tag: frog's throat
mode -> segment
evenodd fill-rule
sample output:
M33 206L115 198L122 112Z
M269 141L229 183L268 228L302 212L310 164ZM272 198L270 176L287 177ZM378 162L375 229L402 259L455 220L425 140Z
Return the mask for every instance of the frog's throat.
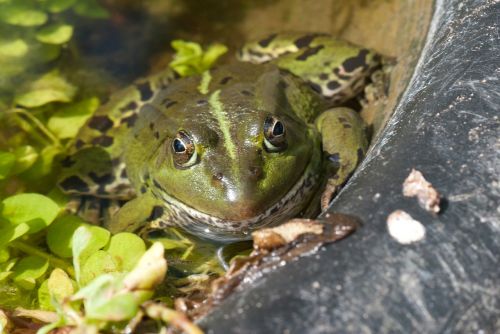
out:
M316 159L312 159L302 176L288 192L278 201L272 206L257 216L248 219L236 221L219 218L199 211L181 202L162 191L159 194L162 200L168 203L170 214L169 220L174 224L195 235L216 241L228 242L247 239L251 238L250 232L262 227L274 225L296 216L303 210L305 205L309 204L311 198L319 185L319 181L321 176L318 167L314 161Z

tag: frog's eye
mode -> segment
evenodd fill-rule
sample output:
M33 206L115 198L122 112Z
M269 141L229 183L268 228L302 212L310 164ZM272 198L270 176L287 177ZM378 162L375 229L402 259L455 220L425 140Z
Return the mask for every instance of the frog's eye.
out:
M186 132L181 130L177 134L173 140L171 146L173 153L173 160L176 167L183 168L187 168L193 165L197 162L197 155L195 146L190 136Z
M287 145L286 138L286 130L285 125L282 121L277 118L273 116L268 116L264 123L264 145L265 149L269 152L278 152L286 149Z

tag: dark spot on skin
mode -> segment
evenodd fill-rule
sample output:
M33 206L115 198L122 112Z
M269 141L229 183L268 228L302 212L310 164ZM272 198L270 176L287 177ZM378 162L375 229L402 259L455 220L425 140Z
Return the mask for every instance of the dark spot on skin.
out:
M214 179L219 181L222 180L223 176L223 174L219 172L220 173L218 173L214 175L213 176Z
M125 118L121 119L121 124L127 124L128 129L129 128L133 127L138 117L135 113Z
M285 81L281 80L280 82L279 80L278 86L279 88L284 90L288 87L288 83Z
M114 140L112 137L104 135L97 137L92 140L92 144L97 146L108 147L112 145Z
M93 129L97 130L103 133L107 132L113 126L113 122L109 117L105 116L95 116L91 118L89 123L88 126Z
M75 144L75 148L78 149L82 148L85 143L81 139L77 139L79 140L76 140Z
M71 157L69 156L65 157L61 162L61 166L65 168L69 168L75 164L75 161L71 160Z
M120 174L120 177L124 179L126 179L128 175L127 176L127 172L126 169L123 169Z
M351 128L353 127L349 124L345 123L343 123L343 127L346 128Z
M322 73L319 75L319 79L324 81L328 80L329 76L327 73Z
M342 117L338 117L338 120L339 122L345 124L343 123L348 123L348 120L346 118Z
M221 85L224 85L232 79L232 77L228 76L226 77L224 77L220 82Z
M153 134L156 139L159 139L160 136L158 131L155 131L154 134Z
M113 175L111 174L106 174L102 176L98 176L95 172L91 172L87 175L97 184L111 184L115 179Z
M178 103L176 102L178 101L174 101L167 98L165 98L162 102L161 104L164 105L165 108L168 108Z
M88 186L80 177L76 176L70 176L61 182L60 185L65 191L73 190L84 193L89 191L89 187Z
M136 102L131 102L125 106L121 108L120 109L121 112L126 112L128 111L137 109L138 106Z
M329 67L331 64L331 62L327 61L322 64L326 67Z
M310 35L306 35L297 39L294 43L299 49L301 48L308 47L310 44L318 35L314 34L308 34Z
M330 81L327 83L327 87L331 90L335 90L341 87L341 85L336 81Z
M140 191L142 194L146 193L147 189L145 185L142 185L140 189Z
M319 46L308 49L306 49L303 53L296 57L296 60L303 61L307 60L310 57L317 54L320 50L324 48L325 47L321 45Z
M259 41L258 44L262 47L267 47L277 35L278 34L272 34L266 38Z
M164 213L164 208L161 206L154 206L148 219L148 221L153 221L157 219L162 217Z
M241 93L246 96L253 96L255 95L251 92L247 90L242 90Z
M202 106L207 104L208 103L207 100L201 99L203 100L199 100L196 102L197 106Z
M365 49L362 49L357 56L350 58L349 58L342 63L342 65L347 72L352 72L358 68L362 68L366 67L366 56L368 55L369 51Z
M149 125L150 130L153 130L154 128L154 123L152 122L150 122Z
M120 158L114 158L116 159L112 159L111 162L113 167L115 167L119 165L121 161Z
M316 91L316 92L321 94L322 92L321 86L315 83L311 82L309 82L310 87L315 91Z
M357 153L357 166L362 161L364 156L364 152L363 152L362 148L358 148Z
M136 86L140 93L141 97L140 96L141 101L146 101L150 99L153 95L153 92L151 88L150 82L145 82L143 83L137 84Z
M352 78L350 77L352 76L346 75L341 74L339 68L335 68L334 67L333 72L338 78L344 80L348 80Z

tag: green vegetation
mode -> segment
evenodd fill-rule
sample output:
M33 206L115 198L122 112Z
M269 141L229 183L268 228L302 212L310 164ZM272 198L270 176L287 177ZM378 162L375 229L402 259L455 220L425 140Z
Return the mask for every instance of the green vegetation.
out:
M65 19L68 13L92 19L105 19L108 14L95 0L0 0L0 246L0 308L7 310L17 309L18 314L52 324L38 331L44 333L57 326L72 326L87 333L124 328L144 314L163 322L185 319L178 313L161 305L145 302L157 292L156 297L170 305L180 286L186 291L196 288L200 278L208 280L207 272L219 272L213 250L209 245L198 246L194 240L173 229L147 243L134 234L124 233L113 235L103 228L91 225L64 210L69 199L54 185L60 168L58 162L72 144L79 129L100 105L98 94L90 88L77 85L72 79L71 64L65 55L71 47L73 33L76 28ZM177 54L170 66L182 76L200 73L209 68L226 50L225 46L215 45L204 51L197 43L176 41L172 44ZM196 279L175 275L160 287L167 268L164 258L164 248L167 260L176 259L178 270L196 274ZM0 331L10 324L7 318L0 310ZM185 332L198 333L197 328L183 321Z

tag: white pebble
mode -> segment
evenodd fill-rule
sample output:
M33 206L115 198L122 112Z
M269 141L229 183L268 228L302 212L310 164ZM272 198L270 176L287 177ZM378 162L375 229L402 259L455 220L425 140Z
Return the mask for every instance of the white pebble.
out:
M413 219L409 214L401 210L397 210L390 214L387 220L387 227L390 235L400 243L404 244L408 244L422 240L425 236L425 227L418 221Z

